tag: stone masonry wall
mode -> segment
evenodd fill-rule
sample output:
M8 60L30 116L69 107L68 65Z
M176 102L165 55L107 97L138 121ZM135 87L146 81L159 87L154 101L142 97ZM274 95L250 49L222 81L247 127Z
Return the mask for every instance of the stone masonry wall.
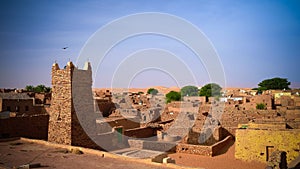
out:
M181 153L194 154L208 156L212 156L210 157L217 155L220 150L222 150L225 146L229 145L232 140L232 136L227 136L226 138L210 146L202 145L194 145L190 144L178 143L176 147L176 152Z
M73 65L69 64L64 69L60 69L56 63L52 67L52 97L50 111L49 113L50 117L49 122L48 141L63 144L71 145L71 112L74 112L72 105L72 74L74 67Z
M34 105L34 100L33 98L31 99L0 99L2 100L2 104L1 105L3 109L0 109L0 111L4 111L10 109L11 112L15 112L17 116L27 116L41 114L46 114L46 112L44 110L44 106L40 105Z
M49 117L48 115L40 115L36 116L18 117L16 117L5 119L0 119L0 138L15 137L23 137L35 139L40 139L47 140L47 137Z
M268 157L273 151L278 150L287 152L287 161L288 163L295 159L299 154L300 131L296 129L290 130L266 130L244 129L238 129L236 132L236 137L235 156L236 158L248 161L255 160L260 161L266 163Z
M60 69L56 63L52 66L52 101L49 114L50 115L49 124L48 141L63 144L80 146L92 148L99 148L90 138L86 133L87 130L91 136L95 135L96 123L94 115L95 115L94 110L92 88L91 90L92 82L92 75L91 68L89 63L85 66L85 70L79 70L71 63L73 62L68 62L67 66L64 69ZM79 123L79 119L81 120Z

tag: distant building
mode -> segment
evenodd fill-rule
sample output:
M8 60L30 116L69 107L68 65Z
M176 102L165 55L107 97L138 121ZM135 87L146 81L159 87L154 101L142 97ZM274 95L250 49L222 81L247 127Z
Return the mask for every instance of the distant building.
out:
M275 102L277 98L278 99L283 96L286 96L291 97L291 95L292 97L291 92L279 91L275 91L274 93L273 91Z
M7 111L11 113L11 114L15 114L15 116L28 116L38 114L47 114L45 113L43 105L38 105L35 103L35 99L34 97L30 97L27 93L16 93L11 92L7 93L0 93L0 112Z

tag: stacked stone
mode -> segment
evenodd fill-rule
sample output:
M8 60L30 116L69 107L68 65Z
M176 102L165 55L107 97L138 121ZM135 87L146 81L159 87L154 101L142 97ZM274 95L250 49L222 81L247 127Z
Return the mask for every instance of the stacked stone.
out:
M279 150L275 151L271 154L269 159L267 163L268 167L274 169L287 169L286 154L286 152L282 151L277 151Z

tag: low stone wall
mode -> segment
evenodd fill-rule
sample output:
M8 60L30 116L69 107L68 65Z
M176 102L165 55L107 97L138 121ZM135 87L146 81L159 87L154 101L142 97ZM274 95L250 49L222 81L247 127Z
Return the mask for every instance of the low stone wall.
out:
M212 150L211 146L196 145L188 144L183 144L181 143L176 146L176 152L179 153L183 153L192 154L208 156L212 156Z
M140 123L139 122L135 122L134 119L130 120L132 119L121 118L123 119L118 119L105 122L108 123L112 128L118 126L123 126L125 130L130 129L136 128L140 127Z
M228 136L224 139L216 143L211 146L197 145L178 143L174 142L158 141L151 141L141 140L129 139L128 142L130 146L131 147L141 149L145 149L159 151L168 152L172 152L192 154L207 156L211 157L217 155L218 152L232 141L232 136Z
M156 135L156 130L155 128L147 127L145 128L141 128L129 129L124 131L124 135L129 137L140 138L148 138L153 136Z
M38 116L17 117L16 117L5 119L0 119L0 138L17 137L23 137L35 139L40 139L47 140L48 132L49 116L47 115L40 115Z
M232 142L232 136L227 136L226 138L216 143L211 146L198 145L186 144L179 143L176 147L176 152L180 153L184 153L200 155L209 156L211 157L217 155L218 152L224 147L230 143L231 140Z
M129 139L128 142L130 146L131 147L140 149L144 149L157 151L168 152L176 152L176 144L178 144L174 142L156 141L151 141L141 140Z
M231 136L227 136L226 138L218 142L211 146L212 148L212 156L218 155L216 154L226 146L229 144L230 144L231 141L233 141L233 137Z

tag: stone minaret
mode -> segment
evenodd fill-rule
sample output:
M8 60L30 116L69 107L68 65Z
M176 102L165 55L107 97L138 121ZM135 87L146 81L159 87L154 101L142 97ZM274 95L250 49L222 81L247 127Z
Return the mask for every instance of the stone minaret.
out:
M52 97L50 110L49 114L50 116L49 120L48 141L63 144L80 146L92 148L99 148L90 138L86 132L87 130L90 136L95 134L95 124L93 99L92 90L92 72L91 68L90 63L87 62L83 70L80 70L75 67L72 62L68 62L64 69L60 69L57 63L54 63L52 67ZM79 123L79 119L83 119L83 123Z

